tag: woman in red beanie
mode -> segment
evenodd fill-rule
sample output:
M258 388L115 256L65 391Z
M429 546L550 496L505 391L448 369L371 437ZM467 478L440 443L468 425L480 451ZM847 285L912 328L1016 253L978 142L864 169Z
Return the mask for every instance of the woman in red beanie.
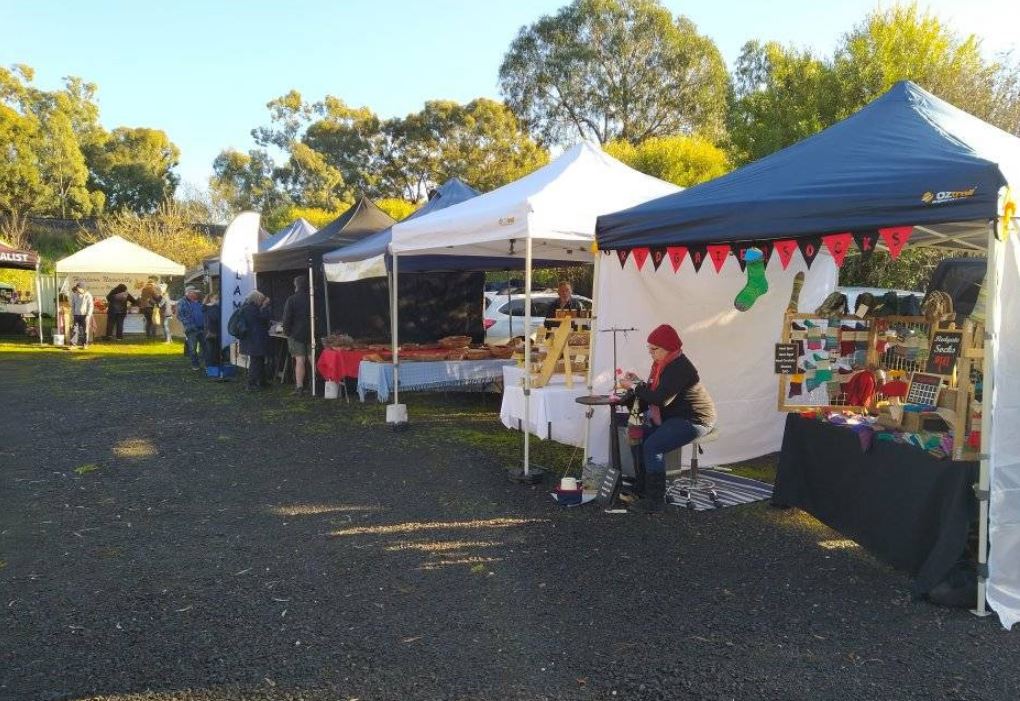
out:
M643 491L639 474L637 489L642 497L631 506L632 510L646 513L661 512L664 507L665 483L664 454L689 443L710 431L716 420L714 404L691 361L682 352L682 343L676 329L663 323L648 335L648 350L653 360L649 380L645 382L630 372L621 381L622 387L633 390L645 417L642 451L645 482Z

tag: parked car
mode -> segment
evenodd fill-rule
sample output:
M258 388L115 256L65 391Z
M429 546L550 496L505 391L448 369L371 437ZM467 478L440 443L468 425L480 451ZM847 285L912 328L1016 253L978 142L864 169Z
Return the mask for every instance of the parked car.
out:
M524 310L525 294L495 297L490 299L484 313L485 341L490 344L504 344L515 338L524 337ZM554 315L551 311L559 298L556 293L533 293L532 298L532 333L542 326L546 317ZM574 295L574 299L578 300L584 309L591 309L592 301L586 297Z

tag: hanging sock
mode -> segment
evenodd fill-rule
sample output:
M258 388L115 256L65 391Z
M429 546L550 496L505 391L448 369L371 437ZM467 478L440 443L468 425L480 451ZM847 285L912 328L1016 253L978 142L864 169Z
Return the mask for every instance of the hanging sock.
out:
M748 248L744 255L746 265L747 281L744 287L737 295L734 301L735 308L741 312L749 310L758 298L769 290L765 276L764 257L762 251L757 248Z

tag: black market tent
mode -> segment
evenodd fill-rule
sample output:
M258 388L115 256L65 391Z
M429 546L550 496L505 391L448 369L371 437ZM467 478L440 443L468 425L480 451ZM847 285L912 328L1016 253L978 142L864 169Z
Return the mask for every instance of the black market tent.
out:
M40 343L43 342L42 322L41 291L39 277L40 258L37 253L26 249L18 249L0 241L0 269L34 270L36 283L36 302L38 313L37 331Z
M321 264L323 255L338 248L352 243L389 227L397 222L366 197L361 196L357 202L336 219L315 233L302 239L270 251L260 252L254 256L254 272L259 273L294 270L310 267L317 267Z
M294 292L293 279L296 275L308 275L311 309L311 362L314 369L316 354L316 339L321 325L317 322L316 309L325 306L326 331L329 331L330 305L324 287L316 284L315 271L321 269L323 255L338 247L352 243L393 225L396 221L366 197L362 196L347 211L318 231L302 239L269 251L258 253L253 256L253 268L258 289L270 297L274 319L281 319L285 300ZM311 372L312 393L315 394L315 373Z
M1020 419L1020 246L1016 232L1016 202L1010 188L1020 187L1020 140L939 99L910 82L902 82L852 116L807 139L708 183L598 218L596 234L600 249L654 248L810 237L833 233L861 234L885 227L905 227L911 244L987 253L985 284L987 291L984 392L981 436L979 493L979 563L988 565L988 577L979 577L977 605L984 612L986 596L1007 628L1020 621L1020 441L1008 427Z
M264 252L296 243L317 232L317 229L303 218L298 218L290 224L277 232L271 234L260 227L259 232L259 251ZM203 260L201 266L188 272L185 277L185 284L205 277L210 278L220 277L220 256L214 256Z
M421 264L399 279L399 335L408 341L425 342L448 335L469 335L480 342L484 336L480 305L485 275L472 266L462 268L447 265L450 256L423 256L413 262ZM329 299L330 326L354 337L376 341L389 339L391 309L388 247L392 238L393 226L323 255L323 267ZM406 222L471 199L481 194L457 178L451 178L433 192L427 203L402 220Z

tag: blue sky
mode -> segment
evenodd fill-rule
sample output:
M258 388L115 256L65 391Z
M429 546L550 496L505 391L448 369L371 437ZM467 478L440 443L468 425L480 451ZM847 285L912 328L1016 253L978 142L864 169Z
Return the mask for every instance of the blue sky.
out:
M265 102L295 88L311 101L330 93L355 106L366 105L385 118L417 111L427 99L452 99L463 102L481 96L498 98L497 73L503 54L520 27L559 9L567 0L289 0L285 2L188 0L163 3L106 1L0 0L0 64L26 63L36 69L36 86L46 90L58 88L63 75L77 75L97 84L103 126L142 126L164 129L183 152L178 173L188 182L204 188L214 156L223 148L250 149L250 129L269 122ZM731 66L745 41L755 38L809 46L827 55L844 33L878 5L867 0L720 0L700 3L665 0L668 9L689 16L703 33L713 38ZM923 4L963 33L977 33L989 53L1017 47L1015 0L935 0Z

